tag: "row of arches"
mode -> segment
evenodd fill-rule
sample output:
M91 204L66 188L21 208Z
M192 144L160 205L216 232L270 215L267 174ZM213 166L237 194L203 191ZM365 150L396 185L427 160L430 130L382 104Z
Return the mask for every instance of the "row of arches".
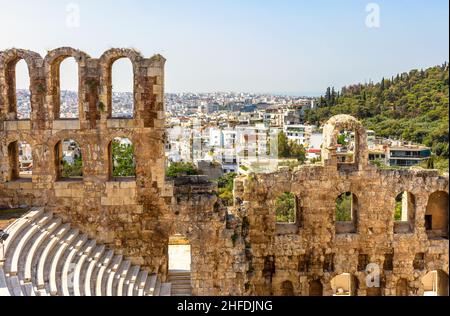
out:
M52 71L52 81L51 85L53 95L54 119L79 119L80 109L80 92L84 91L80 77L81 68L78 63L82 62L75 57L67 57L59 59L53 66ZM110 118L134 118L134 72L133 65L130 59L124 57L116 60L111 64L110 69L111 74L108 78L108 84L110 96L111 111ZM32 92L30 76L30 69L26 61L22 58L9 65L9 79L7 83L7 87L10 95L14 96L10 101L8 112L13 114L15 119L20 120L30 120L32 108Z
M448 274L441 270L434 270L436 271L431 271L421 278L424 296L448 296L449 294ZM344 273L334 277L331 281L330 284L332 292L331 296L357 296L360 286L358 278L348 273ZM394 296L409 296L414 295L418 291L411 286L410 287L410 282L404 278L400 278L395 285ZM316 279L309 282L309 296L324 296L324 285L320 280ZM293 283L287 280L281 283L280 292L282 296L294 296L295 294ZM365 290L367 296L382 296L382 289L381 284L377 286L367 286Z
M79 180L83 179L84 173L83 152L81 147L76 140L70 139L64 139L56 143L53 149L54 164L56 177L57 180ZM128 138L122 137L116 137L110 142L108 147L109 167L109 174L111 179L120 178L131 178L136 176L136 162L133 143ZM28 143L24 141L15 141L8 144L9 168L9 180L14 181L18 180L23 181L31 180L33 172L33 154L32 146Z
M425 215L425 226L427 234L431 238L448 238L448 193L441 191L437 191L430 195L429 197ZM345 192L337 197L335 204L335 227L336 234L358 233L358 215L360 206L357 196L351 192ZM394 220L394 233L398 234L407 233L413 233L415 229L416 217L416 198L412 193L405 191L398 194L395 198L395 206L392 212ZM277 224L296 224L301 227L302 211L300 206L299 198L294 194L289 192L285 192L275 200L275 211Z

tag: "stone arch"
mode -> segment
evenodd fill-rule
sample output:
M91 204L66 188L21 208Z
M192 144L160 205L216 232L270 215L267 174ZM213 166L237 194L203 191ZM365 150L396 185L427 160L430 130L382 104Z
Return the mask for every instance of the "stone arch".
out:
M112 118L112 67L115 61L122 58L126 58L130 60L133 66L133 70L134 80L133 84L134 108L134 114L133 118L137 118L138 108L137 110L138 102L138 98L139 94L137 90L138 84L139 72L138 74L139 68L138 64L144 59L141 53L133 49L110 49L103 54L100 58L101 76L100 82L102 94L101 99L105 106L108 118Z
M284 296L291 296L289 297L295 296L293 283L291 281L287 280L283 282L282 281L281 288L281 295Z
M367 166L369 157L368 153L367 138L367 134L365 129L361 123L355 118L349 115L338 115L331 118L325 125L323 129L323 136L322 159L325 165L335 164L345 170L349 169L352 170ZM352 164L337 163L337 156L336 152L338 137L340 130L350 130L355 132L355 138L354 161Z
M424 291L424 296L449 296L449 285L448 281L449 278L447 273L442 270L435 270L429 272L424 276L422 278L422 283Z
M408 280L404 278L402 278L398 280L396 286L396 296L409 296L409 293Z
M10 181L20 180L23 181L31 181L31 173L33 169L33 142L29 141L30 137L24 136L26 137L17 137L13 138L6 142L7 146L8 160L8 173L7 180Z
M357 295L358 285L359 282L355 276L349 273L341 273L343 274L338 274L333 277L330 282L331 287L333 292L333 296L355 296Z
M90 57L89 55L79 50L68 47L61 47L48 52L44 60L46 73L47 87L47 91L51 103L49 110L54 120L60 119L60 67L62 62L68 58L74 58L78 65L78 104L79 118L81 120L84 112L83 107L83 96L85 91L84 86L86 73L85 75L86 62Z
M314 280L311 280L309 284L309 296L323 296L323 286L322 282L318 279Z
M425 216L425 227L429 238L444 238L448 239L449 225L449 209L448 211L449 203L449 196L447 192L443 191L436 191L429 196Z
M74 178L82 179L84 175L85 162L87 150L86 150L85 146L87 146L83 140L78 135L74 135L69 131L64 131L54 135L48 142L48 145L53 157L53 165L54 175L56 180L62 180L65 178L62 173L63 155L63 142L66 140L73 140L78 146L81 157L82 169L82 175Z
M394 198L395 202L394 213L394 233L410 233L414 232L415 221L416 207L416 199L415 195L408 191L402 191Z
M128 137L124 136L117 136L112 138L108 144L108 151L107 149L108 157L108 173L110 179L131 178L136 178L136 167L137 163L135 142ZM118 160L125 160L125 162L130 159L133 160L128 162L132 164L132 167L126 168L126 170L116 172L115 168L115 164L118 163ZM128 157L128 152L128 146L131 146L132 157ZM119 143L119 147L114 147L117 142ZM121 155L119 155L121 153L125 153L127 156ZM119 149L123 147L123 151ZM118 155L121 157L116 157Z
M17 118L16 76L16 65L20 60L24 60L28 67L28 71L30 78L30 84L31 118L36 117L39 110L39 105L37 102L39 96L44 94L45 86L39 69L42 65L43 61L42 57L37 53L27 50L14 48L0 52L0 70L2 74L0 77L0 105L3 105L3 109L0 107L0 114L2 111L4 117L9 120L16 120Z
M336 234L356 233L358 228L357 227L358 222L359 202L358 198L352 191L348 191L341 194L336 198L335 211L335 228Z

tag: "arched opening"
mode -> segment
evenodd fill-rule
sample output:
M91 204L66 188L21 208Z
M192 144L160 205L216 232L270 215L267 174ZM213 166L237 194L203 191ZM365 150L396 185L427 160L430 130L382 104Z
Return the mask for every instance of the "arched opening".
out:
M357 282L355 281L355 277L348 273L344 273L334 277L331 281L331 285L333 292L333 296L355 296L356 294L357 286Z
M402 278L403 279L398 280L396 287L396 296L407 296L409 295L408 282L407 280Z
M448 274L441 270L435 270L437 271L432 271L428 273L422 278L422 282L424 290L424 296L448 296L449 294Z
M397 195L395 200L394 221L395 219L394 226L394 233L400 234L401 233L410 233L414 231L415 213L415 199L414 195L410 193L405 191Z
M191 279L191 246L188 239L180 235L174 235L169 238L168 251L168 282L172 284L172 295L191 295L192 290Z
M320 280L314 280L310 282L309 287L309 296L323 296L323 286Z
M62 61L59 67L59 112L57 118L62 119L79 119L79 96L78 92L79 88L79 83L78 64L75 58L69 57Z
M29 120L31 117L31 102L30 79L29 69L25 60L21 59L17 63L15 67L15 95L16 101L13 107L16 109L11 112L16 111L16 115L18 120Z
M112 87L111 92L111 117L119 119L129 119L134 117L134 71L132 62L127 58L121 58L114 62L111 69L111 83Z
M31 145L24 141L14 141L9 144L8 147L9 174L9 180L12 181L20 180L25 181L31 181L32 175L33 164L32 151Z
M357 233L357 223L358 201L357 196L350 192L347 192L340 195L336 200L336 207L335 211L336 223L336 234Z
M277 198L275 202L276 214L276 222L284 224L295 224L297 221L297 206L298 202L296 196L292 193L286 192Z
M448 216L449 198L448 193L443 191L439 191L430 195L427 206L426 210L425 219L425 225L427 234L430 239L441 238L448 239L448 229L449 221Z
M295 296L294 292L294 288L292 282L290 281L284 281L281 285L281 290L282 296L286 296L290 297Z
M113 179L130 178L134 178L136 175L136 162L134 152L134 148L133 144L130 139L126 138L118 137L113 139L109 146L110 168L110 177Z
M337 138L336 149L338 164L351 164L355 163L356 159L355 160L356 147L357 143L356 142L356 132L352 130L347 130L341 129L343 130L339 130Z
M83 161L81 148L75 140L71 139L66 139L61 141L56 144L54 150L55 160L56 176L58 180L69 180L67 179L79 180L83 178Z

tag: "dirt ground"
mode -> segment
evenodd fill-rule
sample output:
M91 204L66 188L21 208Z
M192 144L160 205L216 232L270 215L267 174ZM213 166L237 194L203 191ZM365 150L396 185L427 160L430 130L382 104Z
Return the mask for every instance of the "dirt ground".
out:
M28 209L8 209L0 208L0 229L3 230L5 229L16 220L21 217L26 213L28 212Z

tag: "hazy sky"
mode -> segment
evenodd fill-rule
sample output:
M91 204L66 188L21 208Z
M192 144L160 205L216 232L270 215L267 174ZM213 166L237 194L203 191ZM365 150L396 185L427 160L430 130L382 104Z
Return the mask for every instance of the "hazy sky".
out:
M449 0L385 0L381 1L347 0L342 1L330 0L276 0L77 0L0 0L0 50L12 47L27 48L45 55L46 51L62 46L71 46L85 51L93 57L98 57L110 47L135 47L148 57L158 52L167 58L166 92L203 92L220 91L321 93L330 85L340 87L347 84L375 80L414 68L420 68L439 64L449 59ZM366 6L372 2L378 4L380 9L379 29L366 26L366 17L373 12L366 12ZM130 78L126 67L118 66L113 85L119 90L128 90ZM67 66L62 73L66 88L75 88L75 81L67 70L76 68ZM79 26L76 13L79 9ZM19 79L19 86L25 84Z

